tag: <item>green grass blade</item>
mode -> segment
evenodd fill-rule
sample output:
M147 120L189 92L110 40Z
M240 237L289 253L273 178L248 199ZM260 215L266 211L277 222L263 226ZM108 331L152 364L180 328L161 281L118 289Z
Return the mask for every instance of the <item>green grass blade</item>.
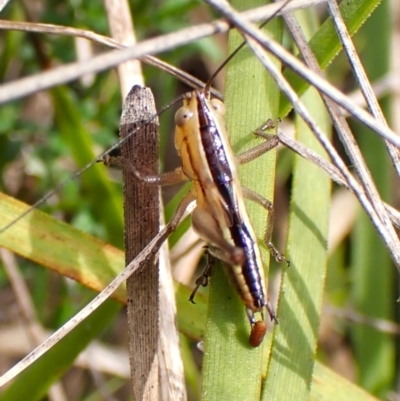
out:
M327 258L327 237L330 202L330 180L322 171L297 155L295 159L287 251L287 256L291 263L283 275L278 309L279 325L275 327L272 352L264 386L263 400L308 400L317 343ZM297 139L318 153L323 154L315 139L301 120L297 117L296 124ZM308 106L308 110L318 110L320 126L326 126L327 122L320 111L324 109L316 92L304 95L303 100Z
M263 346L267 349L269 341L265 339L262 347L255 349L249 346L250 327L243 305L222 271L217 265L213 271L212 282L209 297L209 306L207 319L205 351L203 366L203 379L202 400L259 400L261 392L263 357ZM269 118L276 118L278 109L279 93L276 86L249 49L242 49L228 65L225 98L227 109L227 125L233 147L236 152L242 152L260 142L252 133ZM272 151L240 169L240 178L243 185L256 191L268 199L273 199L275 156L275 152ZM266 212L260 207L251 203L246 204L258 238L262 238L266 222ZM281 22L276 19L269 23L269 30L279 42L282 31ZM229 48L232 52L243 40L236 32L230 33ZM253 1L245 6L252 7L262 3ZM263 258L265 262L270 258L264 248ZM265 271L268 278L268 265L265 265Z
M57 220L50 216L38 210L34 210L23 218L19 222L0 234L0 245L18 254L65 276L73 279L94 290L99 291L106 285L123 269L124 263L123 252L87 234L82 232L67 224ZM17 218L27 209L27 205L0 192L0 213L2 224L6 225ZM117 290L114 295L121 300L125 300L125 291Z
M313 379L309 401L377 401L378 399L369 394L364 390L345 379L317 361L314 366L314 370Z
M282 278L278 312L280 324L275 328L271 355L263 390L263 400L309 400L317 344L327 262L327 240L330 204L330 180L320 169L296 155L294 160L287 254L291 264L284 273ZM324 132L329 132L330 122L321 99L315 90L310 90L301 98ZM300 117L296 116L295 125L297 139L309 148L324 156L325 153L312 133ZM309 13L298 13L297 16L303 20L303 31L310 31L317 20L316 15Z

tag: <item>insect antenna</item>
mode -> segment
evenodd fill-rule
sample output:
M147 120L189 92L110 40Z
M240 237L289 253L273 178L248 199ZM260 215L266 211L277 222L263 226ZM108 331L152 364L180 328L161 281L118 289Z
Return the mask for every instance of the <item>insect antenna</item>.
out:
M140 126L139 128L126 137L122 139L105 151L94 160L90 162L81 169L73 174L66 180L47 193L19 216L8 224L0 228L0 234L4 232L39 206L44 203L54 195L60 191L70 183L91 167L98 162L102 162L105 157L111 152L120 147L129 137L140 129ZM211 84L215 78L226 65L245 45L247 41L243 41L243 43L235 49L233 53L229 55L227 59L219 66L205 85L204 89L205 93L209 96L211 92ZM161 110L150 119L144 123L144 125L148 124L154 119L159 116L173 105L178 102L188 97L188 94L184 94L179 96L172 102L163 107ZM291 0L287 0L273 15L260 25L260 29L264 26L282 10Z
M188 94L183 94L174 99L174 100L165 106L161 108L159 112L155 114L140 127L139 127L124 138L120 140L113 145L98 156L98 157L87 164L82 168L73 174L67 179L63 182L54 187L51 191L48 192L36 202L27 209L16 218L10 222L6 225L0 228L0 234L4 232L19 221L29 214L35 209L47 201L56 194L94 165L99 162L103 162L107 155L119 148L123 144L135 133L141 129L141 127L145 126L165 112L168 109L176 103L188 97Z
M246 44L246 40L244 40L224 61L216 70L206 83L204 90L207 96L209 97L210 95L212 82L221 71L228 63ZM265 21L259 26L259 29L263 28L267 23L281 12L291 0L287 0L284 4L275 11L274 14Z

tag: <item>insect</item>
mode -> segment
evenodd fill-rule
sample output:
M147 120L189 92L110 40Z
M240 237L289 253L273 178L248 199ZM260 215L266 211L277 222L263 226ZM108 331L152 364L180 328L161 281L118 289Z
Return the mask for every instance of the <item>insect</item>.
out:
M170 185L185 180L191 180L193 185L186 201L193 198L197 204L192 214L192 226L199 236L209 244L208 248L209 262L203 275L197 280L195 289L189 299L193 302L195 293L200 285L207 285L214 259L219 259L228 264L228 274L243 302L252 328L249 342L253 346L259 346L266 331L266 325L257 320L255 313L260 312L264 322L263 309L266 308L271 320L277 322L277 318L268 300L262 260L256 237L244 204L244 196L258 203L268 211L267 228L264 241L277 261L285 260L284 256L275 248L271 241L273 221L273 208L272 203L249 189L242 187L238 178L237 163L242 164L249 162L277 145L278 141L276 136L264 133L266 129L270 129L275 127L271 119L255 133L267 140L254 148L235 157L230 144L224 120L225 105L219 99L211 99L207 88L202 91L194 91L186 95L182 106L175 114L175 146L181 159L182 167L174 171L157 175L144 175L136 169L133 163L121 160L108 159L107 163L129 163L129 168L139 181L154 185Z
M232 266L231 273L235 285L245 305L252 327L260 333L255 314L266 308L272 320L277 320L267 298L265 281L262 269L262 261L256 238L244 205L243 196L257 202L269 211L265 242L277 260L281 262L285 258L275 249L270 240L272 228L273 212L272 204L251 191L241 187L238 177L236 163L242 164L250 161L277 145L277 139L259 131L257 135L264 136L267 140L264 144L243 154L236 158L230 146L224 120L224 108L223 103L210 99L209 89L202 91L194 91L184 101L184 107L177 112L176 119L177 128L176 145L182 159L182 170L174 176L169 175L170 182L184 179L193 181L193 189L191 194L196 201L197 206L193 213L193 226L200 236L210 244L209 253L216 258L220 259ZM145 177L136 171L136 176L142 180L156 184L169 184L161 177Z
M203 91L193 91L185 97L183 107L178 110L175 116L176 127L175 144L182 161L182 168L172 173L165 173L158 176L144 176L132 165L131 170L138 179L149 184L164 185L174 184L183 180L193 180L193 187L186 202L191 198L196 200L196 207L192 213L192 225L202 239L208 243L209 265L204 274L198 279L196 287L190 298L192 302L199 285L206 285L216 257L227 264L229 276L244 304L252 329L249 342L252 346L260 345L267 329L262 312L265 307L271 319L277 323L277 318L268 300L262 260L257 240L243 201L244 196L260 204L269 211L265 239L266 244L278 262L286 259L276 249L271 242L273 215L272 203L248 189L242 187L238 179L237 164L247 163L276 146L278 142L276 136L265 133L265 129L275 128L271 120L255 134L267 139L262 144L236 157L230 145L224 121L225 106L219 99L210 99L209 89ZM261 312L262 320L257 320L255 313Z
M223 103L216 99L211 99L206 88L203 92L193 91L189 99L185 99L183 107L176 113L175 121L177 125L175 143L182 160L182 169L186 177L192 179L197 206L192 215L192 225L199 235L211 245L208 249L209 254L227 263L229 275L245 306L251 326L256 329L260 336L260 326L256 324L255 312L261 312L265 306L272 321L277 322L275 314L268 300L261 256L256 237L244 204L243 197L245 196L266 208L269 213L265 242L277 260L281 261L285 259L276 249L271 242L273 211L272 203L265 200L250 190L242 187L239 181L236 163L246 163L277 145L276 137L263 134L267 140L258 147L235 157L229 142L224 120L225 110ZM270 120L258 133L262 135L263 129L275 127ZM210 267L206 267L205 278L209 275ZM258 341L250 341L251 345L255 345Z

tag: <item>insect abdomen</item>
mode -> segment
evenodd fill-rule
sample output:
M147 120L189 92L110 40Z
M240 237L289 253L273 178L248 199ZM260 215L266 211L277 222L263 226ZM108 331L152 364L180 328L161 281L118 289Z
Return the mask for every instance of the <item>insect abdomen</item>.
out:
M264 274L262 270L263 267L258 247L257 241L253 239L244 224L236 224L229 228L235 246L244 250L245 256L245 263L241 266L233 266L227 271L231 270L230 276L245 306L254 311L260 311L266 304L266 293L264 281Z

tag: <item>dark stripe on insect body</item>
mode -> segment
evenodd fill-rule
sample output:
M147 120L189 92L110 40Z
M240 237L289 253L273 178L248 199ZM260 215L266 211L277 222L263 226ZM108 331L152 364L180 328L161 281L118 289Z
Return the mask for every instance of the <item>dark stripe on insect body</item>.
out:
M185 161L185 167L184 171L185 175L193 181L193 189L196 195L196 200L197 206L205 210L211 214L218 223L219 227L224 227L228 221L231 225L230 215L227 215L225 209L218 200L218 198L213 193L219 194L218 193L212 180L212 177L210 173L207 169L207 163L205 162L199 164L194 158L194 153L191 149L191 144L193 144L193 137L190 141L185 135L181 143L180 151ZM201 158L203 157L201 149L198 149L196 154Z
M211 114L211 110L205 102L203 93L194 91L190 98L184 99L184 108L193 114L192 118L182 127L177 127L175 144L182 161L182 168L185 175L194 182L198 181L206 190L210 203L220 202L225 210L225 214L230 214L234 203L231 197L223 195L217 186L221 176L225 175L224 181L232 182L232 174L236 174L235 168L234 157L231 157L230 163L226 156L227 138L218 139L220 129L216 123L216 118ZM215 165L216 154L220 154L221 162L219 168ZM207 118L203 112L203 108L199 107L199 99L203 101L204 110L206 110ZM226 206L225 197L229 201L230 206ZM218 152L213 152L213 147L218 148ZM214 136L216 140L215 143L210 142ZM232 217L228 219L232 222Z
M205 94L196 90L197 109L198 113L199 127L203 148L207 161L208 167L212 175L214 183L225 202L229 205L229 210L237 212L237 201L233 187L237 172L234 155L228 138L225 133L226 129L225 124L217 119L216 114L217 112L211 108L210 102L206 101ZM225 125L218 127L218 122ZM240 216L236 212L236 217Z
M243 249L245 254L245 263L239 268L236 267L233 271L233 279L240 281L244 281L244 285L239 286L238 290L247 307L251 308L254 311L258 311L266 305L266 296L264 283L263 266L257 243L257 239L250 234L246 225L242 223L243 224L235 224L229 228L233 242L235 246ZM239 274L243 276L243 280L240 280L239 277L234 278Z
M191 98L185 100L184 105L194 115L190 121L179 129L177 144L181 154L184 173L195 182L193 189L196 194L197 206L209 214L218 226L217 230L231 245L244 251L244 261L239 265L230 265L227 269L232 281L246 308L254 312L262 311L267 302L263 265L257 240L249 219L244 203L234 155L226 131L225 122L222 114L213 107L214 103L206 98L202 92L194 91ZM199 226L199 233L205 240L207 236L206 229Z
M182 161L182 168L183 172L193 183L193 190L196 198L197 206L210 214L217 223L220 228L220 234L227 240L229 240L229 233L228 228L233 222L230 208L228 208L220 193L216 187L213 176L210 170L206 154L202 142L200 131L197 106L197 99L195 91L190 98L185 98L183 108L193 115L182 125L176 127L175 144ZM203 236L203 239L208 239Z
M226 146L222 140L221 133L216 124L213 114L205 100L204 94L200 92L196 92L197 98L197 106L200 134L203 147L207 160L209 168L213 177L214 181L217 185L223 183L229 183L233 181L232 169L229 163L226 152Z
M233 153L227 138L219 129L214 118L215 112L211 110L202 93L196 91L199 123L203 148L208 163L208 167L213 177L216 186L231 212L233 217L233 224L229 228L231 238L235 246L243 249L245 254L245 261L243 265L234 267L232 271L231 278L235 281L235 285L245 305L255 311L262 309L266 304L266 297L264 281L263 266L258 247L257 239L254 233L248 229L250 222L243 202L236 200L242 196L239 183L236 166L232 166L230 162L234 160Z

